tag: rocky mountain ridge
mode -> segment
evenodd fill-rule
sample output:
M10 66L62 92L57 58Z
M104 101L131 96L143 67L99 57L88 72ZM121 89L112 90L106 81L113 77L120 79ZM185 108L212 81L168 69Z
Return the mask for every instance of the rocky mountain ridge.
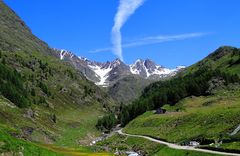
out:
M138 76L144 79L157 80L161 79L162 78L170 77L176 75L176 73L184 69L186 67L184 66L179 66L174 69L170 69L157 64L151 60L149 59L144 60L142 59L138 59L135 63L128 65L123 62L119 59L116 59L112 61L108 61L103 63L89 60L89 59L83 57L79 57L77 56L73 53L69 51L65 50L60 50L54 49L56 53L61 60L64 60L69 62L72 64L84 74L89 80L93 81L96 85L104 87L107 87L123 77L128 76L134 76L132 75Z

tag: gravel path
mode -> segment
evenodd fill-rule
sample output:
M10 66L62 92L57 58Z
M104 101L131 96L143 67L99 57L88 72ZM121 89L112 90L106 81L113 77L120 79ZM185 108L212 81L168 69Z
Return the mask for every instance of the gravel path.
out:
M122 132L122 129L117 132L121 135L122 135L134 137L143 138L157 143L165 145L173 149L187 150L194 151L202 152L207 153L216 154L228 156L240 156L240 154L235 153L231 153L216 151L204 149L201 149L190 146L182 146L159 140L146 136L139 135L135 135L129 134Z

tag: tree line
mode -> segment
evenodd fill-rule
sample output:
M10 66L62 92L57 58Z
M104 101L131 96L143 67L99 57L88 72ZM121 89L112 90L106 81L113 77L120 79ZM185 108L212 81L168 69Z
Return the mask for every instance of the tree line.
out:
M23 79L19 73L17 71L6 66L4 62L2 63L1 61L0 66L0 94L1 94L19 107L26 107L30 105L30 102L28 98L27 97L27 90L24 88L23 83Z
M123 107L120 111L119 120L122 125L126 125L128 122L147 111L161 107L166 104L174 105L182 99L189 96L205 96L210 94L207 91L210 86L209 81L213 78L222 78L226 86L231 83L240 82L239 76L235 74L231 74L222 72L218 70L209 70L205 68L198 71L194 73L183 77L179 77L166 81L158 82L151 85L146 88L143 92L142 96L131 104Z
M119 114L116 123L120 123L123 127L130 121L147 111L159 108L166 104L174 105L182 99L189 96L199 96L210 95L207 91L209 89L210 85L209 81L213 78L220 78L224 80L224 85L228 85L230 83L240 82L239 75L226 73L219 70L211 70L206 68L202 68L195 72L196 73L189 74L185 76L177 77L166 81L162 81L154 83L145 88L140 98L136 100L129 105L125 105L119 108L120 113ZM105 120L109 119L104 117L105 118L99 119L97 127L104 127L110 129L112 125L107 124L107 121L102 122L103 119Z

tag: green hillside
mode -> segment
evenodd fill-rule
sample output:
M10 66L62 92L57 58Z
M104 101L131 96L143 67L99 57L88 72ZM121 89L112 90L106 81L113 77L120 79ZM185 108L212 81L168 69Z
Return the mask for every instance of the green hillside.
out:
M130 105L123 108L120 115L120 121L123 125L127 124L123 131L132 134L137 134L150 136L179 144L186 144L193 140L201 143L204 148L216 148L220 150L229 150L236 151L240 149L240 132L233 135L229 135L239 126L240 98L240 87L239 83L240 67L240 50L232 47L221 47L201 61L189 67L174 78L163 82L157 82L152 84L146 88L141 97ZM155 114L155 110L161 107L167 110L166 114ZM211 143L216 143L211 146L208 145Z
M203 153L194 151L193 151L180 150L172 149L166 146L159 144L153 142L145 139L141 138L128 137L119 135L115 135L100 143L97 144L100 146L105 146L114 151L115 153L116 149L121 152L122 151L129 151L134 150L143 155L154 156L200 156L218 156L214 154Z
M121 107L118 111L118 120L123 126L133 119L147 111L159 108L166 104L174 105L184 98L191 96L207 96L214 95L215 88L220 88L232 84L240 82L239 73L240 65L239 61L240 57L240 50L236 48L232 47L221 47L213 53L201 61L189 67L185 70L181 72L174 77L170 79L153 83L146 87L140 97L129 105Z
M31 31L25 23L25 22L18 17L13 10L9 9L8 6L6 6L2 0L0 2L0 9L1 7L0 14L0 50L13 52L22 51L30 53L34 51L39 52L46 54L50 54L53 55L53 53L46 43L42 41L33 35Z
M236 144L236 140L238 143L238 147L235 148L239 150L240 139L238 134L233 136L229 135L238 127L240 119L239 117L240 107L240 85L233 90L225 91L227 90L221 90L213 96L188 97L182 100L174 106L165 105L163 108L167 109L167 113L161 115L155 114L154 115L155 111L149 111L145 113L129 123L124 130L129 133L147 135L159 138L166 140L170 142L179 143L186 143L191 141L196 140L204 144L214 143L216 141L223 141L223 143L230 143Z
M183 74L186 74L193 73L202 68L208 68L214 70L216 69L224 71L230 73L240 74L240 59L239 57L240 53L238 48L228 46L224 46L219 48L204 59L193 65L183 72Z
M18 138L12 136L13 134L17 134L18 132L14 129L7 127L4 125L0 125L0 151L1 155L5 156L14 155L22 155L31 156L35 155L44 156L62 156L66 155L73 156L110 156L111 154L106 153L102 152L96 153L91 148L85 147L79 147L74 149L72 148L68 148L58 147L54 145L45 144L41 144L32 142L26 141L22 139L16 139Z
M121 107L118 118L118 122L122 124L122 126L126 125L124 132L131 134L143 135L161 139L170 142L183 145L187 144L191 141L196 141L200 143L202 148L207 148L224 151L239 152L240 146L240 132L233 134L239 125L240 99L240 70L240 49L232 47L221 47L201 61L189 67L171 79L154 83L145 88L140 98L131 103L130 105ZM150 155L154 155L159 148L158 154L171 155L171 149L166 153L160 147L152 149L151 147L146 146L139 148L150 153ZM123 146L117 143L116 139L105 141L104 145L109 145L112 149ZM161 108L167 111L163 114L155 114L156 109ZM141 146L136 143L135 147ZM102 122L106 125L107 121ZM127 144L124 141L120 143Z
M123 125L127 123L139 115L143 113L147 110L151 110L162 106L166 104L174 105L182 99L191 96L205 96L214 94L214 89L220 87L226 86L233 83L240 83L239 73L240 74L239 68L240 70L239 58L240 60L240 50L236 48L228 47L221 47L212 54L207 57L203 60L192 66L180 73L175 77L169 80L157 82L150 85L144 89L143 93L140 98L136 100L130 105L125 107L121 110L120 119Z
M0 136L0 151L9 152L15 152L20 151L18 145L31 146L23 151L24 155L28 155L35 150L39 151L47 147L40 147L39 144L31 143L28 141L44 144L52 144L64 147L72 147L79 148L83 145L89 145L92 140L102 133L95 128L98 118L114 107L114 102L106 93L85 78L82 74L69 64L61 61L56 57L48 45L33 35L30 30L22 20L10 9L1 0L0 3L0 96L0 123L1 127L6 127L16 130L16 134L1 129L1 132L13 141L13 148L9 146L6 138ZM42 155L51 155L51 151L49 154L39 154Z
M145 87L149 85L152 82L149 80L147 80L137 76L132 75L134 76L128 76L124 77L116 82L114 85L110 86L107 92L112 98L120 103L124 103L122 104L126 105L130 103L140 96Z

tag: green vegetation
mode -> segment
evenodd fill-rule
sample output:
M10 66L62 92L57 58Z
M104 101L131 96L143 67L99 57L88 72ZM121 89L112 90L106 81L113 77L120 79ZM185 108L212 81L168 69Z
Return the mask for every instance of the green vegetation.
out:
M153 155L156 156L187 156L185 155L190 156L218 156L214 154L213 154L198 152L191 151L181 150L176 150L165 147L164 147L155 154Z
M96 127L100 130L104 130L104 129L108 130L108 131L112 129L112 127L116 125L117 123L117 119L116 119L114 114L108 114L110 115L106 115L102 118L98 120Z
M20 107L26 107L30 105L30 102L27 97L27 90L24 88L23 83L23 79L19 73L17 71L10 68L5 65L6 63L6 62L4 63L0 63L0 84L1 82L0 89L0 93L7 98Z
M47 86L42 82L41 83L40 81L39 86L41 89L47 96L51 96L51 92L49 91Z
M17 131L13 133L8 129L3 131L4 135L0 134L0 136L9 135L13 139L17 140L16 146L21 147L23 146L19 143L20 139L26 139L33 142L38 142L36 143L26 142L25 146L29 146L33 144L37 148L35 152L41 154L42 150L52 151L58 155L61 155L61 153L69 155L79 155L89 153L89 155L100 155L101 151L96 151L95 148L87 148L83 146L89 145L92 140L96 137L100 135L100 133L95 127L97 120L98 116L102 115L101 108L97 105L87 107L83 107L79 108L74 105L69 105L67 109L61 106L54 111L57 117L56 123L52 120L54 115L47 107L37 105L33 109L35 115L27 114L30 109L25 110L17 107L7 99L0 97L0 122L4 128L7 124L10 127L16 127ZM28 153L35 149L30 149L26 148ZM5 152L13 152L12 148ZM48 155L46 154L42 154L43 156ZM108 155L106 152L103 156L104 155ZM26 154L27 156L32 154Z
M230 147L229 149L236 148L234 149L239 149L239 145L240 139L239 135L232 136L228 135L239 125L240 99L240 93L239 86L236 86L236 88L232 90L228 91L225 89L218 91L218 93L213 96L190 97L182 100L174 106L164 106L167 110L167 114L158 115L151 111L145 113L129 123L124 130L128 133L133 134L147 135L150 136L163 139L171 142L183 144L187 143L193 140L195 140L203 144L208 144L222 141L225 148ZM234 87L230 86L229 89Z
M31 31L25 23L25 22L20 19L15 13L15 12L6 6L2 0L0 3L1 12L0 15L0 51L16 52L20 51L24 51L30 54L32 53L30 52L38 52L44 54L53 55L53 51L48 47L48 45L33 35Z
M95 126L99 117L111 110L115 103L110 97L99 88L85 78L84 75L69 64L60 60L55 52L45 43L33 35L31 31L19 17L1 1L0 2L0 89L0 125L8 127L16 129L18 135L11 135L11 132L6 130L0 134L0 139L2 136L2 141L0 141L0 146L2 146L0 153L5 152L10 153L23 152L24 155L32 155L31 152L35 155L97 155L99 154L93 154L94 150L83 147L88 144L102 133L97 130ZM99 153L100 155L109 155L105 153ZM73 146L76 149L68 149ZM6 140L10 140L9 145ZM21 150L22 147L27 150ZM61 146L61 148L56 146L55 145Z
M146 135L176 143L183 144L187 144L193 140L200 142L202 144L207 146L211 143L215 143L212 148L218 147L219 150L235 150L240 148L238 146L240 141L239 134L232 136L228 135L239 125L240 99L239 80L240 72L240 66L239 62L240 56L240 49L229 47L221 47L203 60L188 68L184 71L180 73L175 77L169 80L157 82L150 85L146 88L140 98L136 100L129 105L120 107L117 111L121 111L118 117L118 122L125 126L124 131L131 134ZM167 113L160 115L155 113L154 109L160 108L167 109ZM164 150L158 152L158 154L164 155ZM177 155L182 154L178 150ZM224 144L217 144L222 141ZM164 149L170 153L169 149Z
M119 135L115 135L110 138L100 143L98 143L98 146L103 147L101 146L106 146L107 148L113 152L119 151L121 153L128 151L132 151L133 150L139 152L143 155L156 156L187 156L185 155L192 156L215 156L214 154L210 154L192 151L178 150L172 149L166 146L152 142L142 138L128 137Z
M215 88L225 86L232 83L239 83L240 81L239 75L240 71L236 69L240 68L239 60L240 58L240 50L236 48L228 47L222 47L217 50L202 61L190 67L184 71L174 78L169 80L156 82L152 84L145 88L140 98L134 101L129 105L127 105L120 109L119 120L118 122L123 126L133 119L147 111L154 109L159 108L166 104L174 105L182 99L191 96L204 96L214 94L213 91Z
M43 148L36 144L21 140L15 138L9 135L9 133L16 133L14 134L18 133L13 131L15 130L7 129L9 128L2 126L4 125L0 125L0 153L11 155L15 155L21 153L24 155L42 155L52 156L61 155L60 153L58 154L49 150Z
M121 112L120 116L120 120L122 125L126 125L129 121L133 119L147 110L155 109L161 107L167 103L171 105L175 105L178 101L186 97L191 96L198 96L210 94L207 91L211 84L208 82L212 80L210 79L216 78L223 79L225 86L231 83L240 82L239 76L235 75L231 75L226 73L222 73L218 70L212 71L206 70L208 69L204 69L198 71L193 74L188 75L183 77L178 77L167 81L159 82L153 84L147 87L144 91L141 97L130 105L125 107Z
M138 76L134 76L127 76L120 79L113 85L109 87L108 86L107 92L112 98L120 103L122 103L125 105L129 104L140 96L145 87L147 87L152 82L149 78L148 80L140 77Z
M62 156L66 155L73 156L83 156L81 155L90 156L103 156L112 155L109 153L105 153L101 152L97 153L94 153L94 149L90 148L83 147L74 149L58 147L53 145L38 144L23 140L12 137L10 134L15 135L19 134L18 133L18 132L5 126L1 125L0 126L0 152L4 155L20 155L22 154L26 156L38 155L41 156Z
M57 122L57 126L62 128L61 129L61 136L57 138L56 145L63 147L74 147L76 148L82 145L86 145L88 146L96 137L101 135L101 132L96 129L95 126L99 117L103 115L103 113L98 105L94 105L92 106L87 106L79 108L75 107L68 108L68 109L64 108L58 109L57 116L58 117Z
M89 145L92 140L101 134L95 127L98 117L103 115L106 111L104 109L110 109L114 102L104 93L98 88L84 78L70 66L62 63L56 59L49 56L45 56L37 53L33 53L29 56L23 52L13 53L2 52L2 56L4 56L6 63L2 65L1 72L2 70L1 79L4 83L11 81L9 86L18 87L17 85L12 85L19 82L21 89L16 88L17 93L26 95L19 98L17 102L13 101L14 98L6 96L3 91L6 91L1 89L0 106L0 123L18 129L21 133L20 137L29 139L31 141L35 141L48 144L53 143L62 147L64 146L63 152L69 147L74 147L77 149L83 145ZM49 63L42 69L38 60L42 59ZM30 105L17 105L22 104L21 99L25 97L28 101ZM13 74L14 79L10 76L6 76L8 71ZM66 72L68 70L76 76L73 77ZM34 65L29 65L29 62L35 62ZM79 154L79 151L71 150L74 152ZM86 87L89 90L86 92ZM39 148L40 151L43 148Z

